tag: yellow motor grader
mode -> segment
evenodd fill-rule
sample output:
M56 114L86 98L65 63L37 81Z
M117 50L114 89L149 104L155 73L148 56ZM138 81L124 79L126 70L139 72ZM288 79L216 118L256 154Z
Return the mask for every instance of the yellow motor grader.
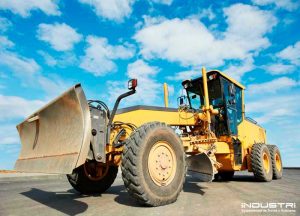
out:
M80 84L74 86L33 114L17 126L22 145L21 152L14 168L19 171L66 174L71 185L79 192L85 194L105 192L113 183L117 175L118 167L121 166L123 182L130 195L144 205L151 206L158 206L175 202L182 188L187 170L198 177L200 181L211 181L217 179L231 180L235 171L246 170L254 173L255 178L261 181L269 181L282 178L282 165L279 149L274 145L266 145L266 131L253 120L245 116L244 93L245 87L236 81L219 71L213 70L208 72L203 68L201 77L181 82L186 94L178 98L178 108L169 108L167 85L164 85L165 107L149 106L135 106L118 109L120 101L136 92L137 80L133 79L128 82L129 91L118 97L111 111L103 101L97 100L87 100Z

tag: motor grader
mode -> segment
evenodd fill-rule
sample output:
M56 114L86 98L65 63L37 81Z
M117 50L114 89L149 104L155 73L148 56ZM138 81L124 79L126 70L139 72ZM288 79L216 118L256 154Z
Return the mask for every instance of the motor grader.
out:
M103 101L97 100L87 100L80 84L74 86L33 114L17 126L21 141L22 147L19 158L14 166L17 171L67 174L68 179L73 188L83 194L98 193L103 193L112 185L117 175L120 165L125 186L131 196L142 204L149 206L158 206L175 202L182 188L187 171L193 174L201 181L210 181L217 179L230 180L233 176L235 171L247 170L254 173L255 178L260 181L269 181L282 178L282 166L280 153L278 147L266 144L266 131L253 120L245 116L244 86L216 69L208 72L202 67L202 77L182 81L184 94L178 98L178 108L169 108L167 85L164 85L165 107L151 106L135 106L118 109L120 101L136 92L137 79L130 80L128 84L129 91L119 96L111 111Z

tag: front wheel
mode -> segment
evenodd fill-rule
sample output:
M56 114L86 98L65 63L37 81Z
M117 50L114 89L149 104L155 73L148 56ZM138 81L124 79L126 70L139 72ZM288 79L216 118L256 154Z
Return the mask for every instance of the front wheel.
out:
M74 189L83 194L102 193L106 191L113 183L117 175L118 171L118 167L116 166L111 166L99 163L95 161L90 161L73 170L73 173L67 175L68 180Z
M160 206L175 202L182 189L185 175L185 156L181 141L172 129L162 123L156 122L152 122L143 125L130 135L124 147L122 158L122 165L121 167L124 184L130 195L132 195L139 203L149 206Z

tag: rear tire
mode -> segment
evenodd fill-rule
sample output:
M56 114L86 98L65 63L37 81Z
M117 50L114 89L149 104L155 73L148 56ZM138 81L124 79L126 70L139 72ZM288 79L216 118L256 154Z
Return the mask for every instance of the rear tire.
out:
M283 169L282 168L282 164L280 152L277 146L275 145L267 145L270 152L272 164L273 174L273 179L281 179L282 177L282 173Z
M268 182L272 180L273 174L271 156L268 147L264 144L254 144L252 147L251 154L251 158L252 168L255 178L260 181Z
M99 180L92 180L87 176L85 171L84 169L84 165L81 165L81 166L75 169L74 169L72 174L68 174L67 177L69 182L74 189L83 194L103 193L104 192L112 185L117 175L118 171L118 167L116 166L109 166L107 172L105 176Z
M185 175L185 155L181 141L172 129L162 123L156 122L153 122L142 125L128 138L124 147L122 158L122 176L124 184L130 195L143 205L152 206L159 206L169 204L175 202L183 186Z

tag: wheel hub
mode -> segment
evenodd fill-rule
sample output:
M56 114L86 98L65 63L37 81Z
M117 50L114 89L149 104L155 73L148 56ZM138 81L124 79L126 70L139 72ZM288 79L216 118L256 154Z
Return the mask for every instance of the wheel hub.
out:
M263 165L266 172L269 173L270 169L270 161L268 156L264 151L263 156Z
M170 144L164 141L160 141L156 143L155 143L151 149L149 154L148 161L148 168L150 176L154 183L160 186L165 186L169 184L174 179L176 170L177 163L176 160L175 153Z
M85 174L90 180L94 181L98 181L100 180L107 174L109 166L108 165L93 161L89 161L84 164L84 170Z
M281 171L281 167L282 169L281 164L281 159L279 154L277 152L275 155L275 161L276 167L278 171Z

